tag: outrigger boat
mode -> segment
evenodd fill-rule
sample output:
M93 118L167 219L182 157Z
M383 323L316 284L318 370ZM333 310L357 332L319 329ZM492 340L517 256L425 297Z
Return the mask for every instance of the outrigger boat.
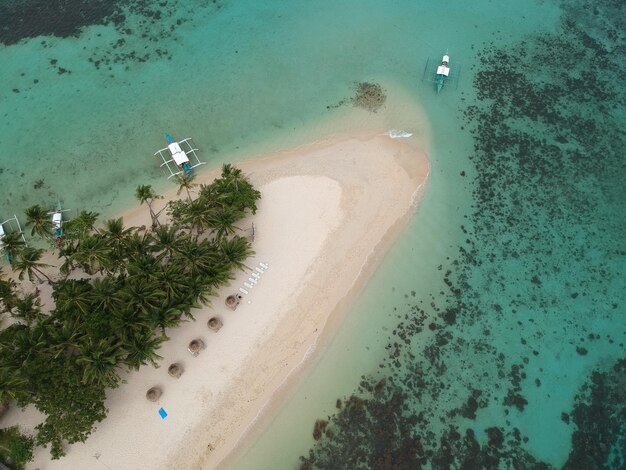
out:
M23 234L19 221L15 215L11 218L6 220L0 224L0 252L4 251L4 245L3 240L7 232L5 225L11 230L15 230L15 225L17 228L17 230L26 245L26 241ZM8 261L10 262L12 261L10 253L7 252L6 255Z
M185 173L189 179L193 179L193 169L206 163L201 161L196 153L198 149L193 147L191 138L187 138L177 142L169 134L165 134L168 146L155 152L154 156L159 156L162 160L161 168L166 168L169 173L168 179L181 174Z
M460 65L455 63L455 70L453 74L450 64L450 57L447 51L439 62L438 60L433 58L429 58L425 67L424 72L423 80L435 83L435 87L438 95L446 83L458 87L458 79L460 75Z
M436 74L436 84L437 94L442 89L446 80L447 80L450 73L449 63L450 59L448 53L444 54L441 62L437 69Z
M71 209L62 209L61 201L57 201L56 209L53 212L49 212L48 215L52 215L53 231L55 237L55 241L58 243L63 236L63 227L62 229L63 221L63 212L67 212Z

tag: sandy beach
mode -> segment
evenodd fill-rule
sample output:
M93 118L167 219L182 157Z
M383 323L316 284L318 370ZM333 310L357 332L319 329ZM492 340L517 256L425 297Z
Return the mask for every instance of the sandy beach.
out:
M85 443L69 447L65 458L51 462L48 449L38 449L29 469L133 469L144 468L161 469L214 468L257 428L260 415L270 414L278 391L284 393L291 376L315 359L315 349L321 338L332 335L332 324L345 312L410 216L423 189L430 168L422 144L414 139L392 139L383 131L354 136L336 136L288 151L259 157L237 164L263 194L257 214L243 222L242 229L255 225L254 256L245 263L250 267L269 266L252 288L245 287L251 272L239 272L232 284L212 300L212 305L193 312L196 319L166 333L171 339L157 352L163 357L160 368L144 367L138 372L124 376L126 382L107 396L108 416ZM40 421L35 410L10 410L0 423L3 427L18 423L28 430ZM125 225L150 225L147 207L139 207L123 214ZM227 295L239 292L241 286L247 291L235 312L226 309L224 302ZM188 342L199 337L207 346L196 358L187 351ZM157 404L145 400L146 391L157 384L164 391ZM175 361L183 365L185 372L178 380L167 375L167 367ZM217 334L207 329L207 319L216 315L222 319L224 326ZM199 174L196 183L210 182L219 172L215 171ZM158 202L159 206L177 195L174 189ZM157 410L162 407L168 414L163 420Z

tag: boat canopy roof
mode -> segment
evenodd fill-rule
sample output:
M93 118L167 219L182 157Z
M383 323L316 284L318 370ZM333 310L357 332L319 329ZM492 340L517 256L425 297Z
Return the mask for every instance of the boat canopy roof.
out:
M60 228L62 220L62 213L60 212L55 212L54 214L53 212L52 220L55 227L56 228Z
M449 63L450 61L449 55L447 54L445 54L442 59L442 62L445 62Z
M178 142L174 142L170 144L169 143L168 147L173 159L177 165L181 165L190 162L186 154L181 147Z
M447 77L448 76L450 72L450 68L443 65L441 65L437 67L437 71L436 74L439 75L443 75Z

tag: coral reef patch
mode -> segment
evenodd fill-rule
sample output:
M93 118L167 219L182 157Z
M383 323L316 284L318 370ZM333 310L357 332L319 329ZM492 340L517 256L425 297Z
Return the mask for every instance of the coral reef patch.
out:
M465 240L447 266L440 266L446 291L409 301L397 315L397 324L387 346L388 356L374 376L364 376L354 394L337 402L343 405L327 420L326 431L301 460L301 468L551 468L558 462L568 468L623 468L626 433L624 410L624 302L623 281L626 262L626 215L624 211L626 167L623 111L626 107L623 4L583 0L564 4L560 28L551 34L534 34L506 48L486 43L478 55L473 84L478 99L464 106L465 126L473 135L474 149L468 157L474 177L464 179L473 206L462 229ZM534 453L533 431L549 428L552 435L571 436L568 448L554 449L549 463ZM529 409L541 417L534 428L528 424ZM605 370L607 358L617 361L613 369ZM606 66L605 73L595 73L598 62ZM573 409L561 409L562 402L573 403Z

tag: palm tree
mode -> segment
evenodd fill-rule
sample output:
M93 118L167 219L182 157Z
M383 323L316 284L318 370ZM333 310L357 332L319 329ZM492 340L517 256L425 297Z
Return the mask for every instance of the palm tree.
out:
M44 239L50 239L54 225L47 211L37 204L25 210L25 214L27 219L26 226L32 225L31 236L37 235Z
M165 294L160 287L150 283L144 279L138 278L129 281L119 293L120 297L123 301L127 308L131 308L139 311L145 318L149 317L152 310L156 309L161 305L165 298Z
M85 255L79 253L80 247L80 240L77 242L73 242L67 235L68 232L64 230L64 236L62 239L61 245L59 246L58 257L63 259L63 261L59 267L59 272L67 276L81 264L84 268L84 263L78 261Z
M115 219L110 219L105 222L104 226L101 230L101 234L109 246L116 252L121 254L125 252L125 248L129 237L133 232L135 228L125 228L122 217Z
M88 295L89 303L96 312L109 312L114 311L122 306L124 302L119 298L120 283L112 277L108 275L100 279L94 279L91 283L91 290Z
M136 258L126 264L127 273L127 282L131 283L135 280L143 280L148 283L152 283L160 270L161 267L159 262L155 257L148 255L144 255Z
M110 310L111 319L110 322L110 327L116 332L116 336L125 344L130 341L136 336L147 329L153 329L154 324L151 317L146 317L144 312L137 310L135 306L122 304L121 306Z
M160 252L157 256L157 259L162 260L162 259L171 257L173 253L180 252L183 242L186 236L175 227L167 225L163 225L158 227L154 233L155 251Z
M49 276L44 273L40 268L50 267L51 265L39 262L44 253L44 249L39 249L32 247L26 247L20 252L18 257L13 264L13 269L19 271L19 280L23 280L25 272L28 276L28 279L32 282L35 277L39 282L43 282L39 276L40 274L47 279L50 284L53 283Z
M45 325L47 336L49 339L49 347L47 352L56 360L62 354L69 356L78 354L80 345L83 343L83 338L85 337L84 322L75 316L68 316L60 322L47 322Z
M209 218L211 209L204 205L200 199L191 201L181 213L180 222L186 227L193 231L194 229L198 234L200 233L209 226Z
M14 231L6 233L2 239L3 249L8 260L12 264L16 256L26 245L21 232Z
M95 231L96 233L95 224L99 215L97 212L86 211L82 210L78 216L71 220L64 223L64 234L66 239L75 239L79 240Z
M165 294L168 300L179 299L189 287L187 281L186 276L183 275L183 267L173 263L168 263L157 273L155 281L159 287Z
M199 198L203 200L206 204L212 207L217 206L216 201L219 195L215 184L206 185L201 183L199 191Z
M93 288L86 280L75 280L71 279L61 281L56 285L53 293L53 297L55 301L57 312L61 314L68 314L67 317L74 318L79 314L83 317L87 316L91 311L93 295L92 294Z
M240 169L235 167L231 164L225 163L222 167L221 177L225 179L227 184L232 185L237 189L240 182L245 180L243 173Z
M130 370L138 370L140 366L149 363L155 368L159 368L157 361L163 358L155 352L160 346L164 339L163 337L155 337L151 331L144 330L144 331L134 336L124 343L124 348L128 354L124 359L124 363L128 366Z
M150 314L152 323L161 329L162 337L165 340L169 339L165 332L166 329L176 327L182 322L182 312L181 308L172 306L165 304L151 311Z
M145 257L146 255L153 256L151 255L156 249L153 244L154 239L150 234L133 232L126 240L126 254L129 259L136 260Z
M205 272L210 286L218 288L222 286L227 285L235 278L229 266L225 264L221 263L215 263L212 267Z
M219 255L214 246L206 240L201 241L193 240L186 240L181 251L174 256L173 261L183 267L185 271L193 276L207 272L219 259Z
M257 209L256 203L261 197L261 193L253 187L251 183L246 179L244 179L238 183L236 189L232 191L229 205L242 211L249 209L251 210L252 214L255 214Z
M230 239L225 238L220 241L219 244L221 252L228 263L229 268L233 267L243 271L246 269L251 270L253 269L246 265L243 261L254 254L249 241L242 237L236 236Z
M160 223L158 219L158 214L155 213L152 206L154 199L159 197L150 185L139 185L136 189L135 196L139 201L142 206L145 202L148 206L149 210L152 221L152 225L153 231Z
M229 164L225 164L222 169L222 176L212 183L213 190L212 191L214 200L219 202L224 207L228 206L241 211L249 208L253 214L257 211L256 202L261 197L260 192L255 189L240 170Z
M236 222L244 217L244 213L229 206L224 207L211 211L210 217L209 226L214 232L218 240L219 240L228 235L234 234L238 227L234 226Z
M43 328L35 326L34 329L22 324L14 324L2 331L10 335L7 341L2 341L2 347L0 348L10 354L13 361L25 368L46 348L46 344Z
M176 176L176 180L179 185L177 193L178 196L184 190L186 191L189 202L192 200L190 193L196 185L192 181L188 174L184 172Z
M189 278L188 283L188 288L186 291L186 297L184 300L187 304L195 306L200 304L209 306L211 303L209 299L210 296L215 296L216 294L213 289L214 285L211 282L211 278L206 275L197 275Z
M14 400L18 400L23 397L28 397L31 385L28 379L23 376L21 372L21 364L16 361L10 361L13 363L7 364L3 359L0 368L0 404L8 403Z
M15 290L16 284L12 279L6 280L0 279L0 308L0 313L3 311L10 312L15 307L15 303L17 296Z
M15 318L23 320L28 327L29 327L39 319L42 318L41 303L39 298L34 293L30 293L23 296L25 297L16 296L15 303L15 310L11 315Z
M80 245L76 251L70 255L69 259L72 265L75 263L82 266L85 271L89 274L93 274L97 271L101 271L112 267L111 248L108 247L103 237L99 235L86 235L81 241Z
M118 369L122 358L125 354L119 344L115 344L110 340L102 339L96 343L90 337L81 348L79 356L75 362L83 368L83 383L110 387L114 388L118 385L120 378L118 373Z

